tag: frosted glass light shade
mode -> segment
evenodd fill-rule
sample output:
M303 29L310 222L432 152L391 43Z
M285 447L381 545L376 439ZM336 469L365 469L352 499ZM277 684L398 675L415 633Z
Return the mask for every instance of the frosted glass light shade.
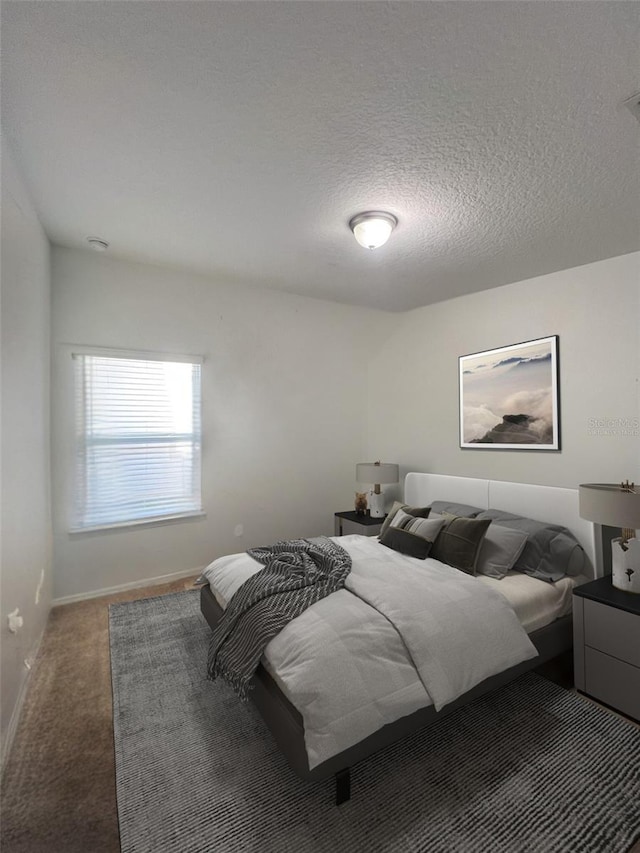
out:
M381 212L365 212L357 215L353 217L349 224L358 243L365 248L373 249L381 246L387 242L392 231L397 224L397 219L392 214Z

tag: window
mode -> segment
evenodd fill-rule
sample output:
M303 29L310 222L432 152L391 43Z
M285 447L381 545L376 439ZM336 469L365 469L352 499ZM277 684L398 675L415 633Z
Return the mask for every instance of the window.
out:
M75 513L72 529L77 531L192 515L202 513L200 478L201 456L201 359L141 354L115 354L74 352L76 420Z

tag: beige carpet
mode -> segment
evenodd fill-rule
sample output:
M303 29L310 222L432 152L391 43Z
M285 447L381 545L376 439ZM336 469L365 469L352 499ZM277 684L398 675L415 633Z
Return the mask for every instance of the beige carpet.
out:
M170 584L137 589L115 595L53 608L40 652L31 676L29 688L11 753L7 760L3 776L0 820L0 850L7 853L120 853L116 808L108 624L108 604L118 601L133 600L191 588L192 578ZM640 853L638 842L629 853Z
M174 592L192 587L192 578L163 585L144 588L54 608L51 613L39 655L31 675L29 687L11 752L6 763L2 781L2 802L0 828L0 849L6 853L116 853L120 850L116 807L108 623L108 604Z

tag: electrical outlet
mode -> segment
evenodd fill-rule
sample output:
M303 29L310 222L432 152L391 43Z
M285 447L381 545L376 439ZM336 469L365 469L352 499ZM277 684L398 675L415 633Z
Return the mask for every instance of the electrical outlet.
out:
M18 630L22 628L24 623L23 618L20 614L19 609L17 608L9 614L7 618L8 624L8 628L10 632L15 634Z
M243 525L241 524L237 524L234 530L234 536L238 537L242 537L243 535Z

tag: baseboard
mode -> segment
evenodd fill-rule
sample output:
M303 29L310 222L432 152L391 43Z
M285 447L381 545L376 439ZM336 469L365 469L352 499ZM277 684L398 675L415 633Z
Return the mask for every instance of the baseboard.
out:
M205 567L200 567L151 578L145 578L119 585L57 598L53 598L52 607L105 596L132 589L141 587L159 585L192 576L197 577Z
M18 725L33 670L31 665L27 670L16 700L1 748L0 767L0 775L4 772L6 761L9 756ZM36 662L44 636L48 619L47 619L39 637L32 647L26 659L28 662Z

